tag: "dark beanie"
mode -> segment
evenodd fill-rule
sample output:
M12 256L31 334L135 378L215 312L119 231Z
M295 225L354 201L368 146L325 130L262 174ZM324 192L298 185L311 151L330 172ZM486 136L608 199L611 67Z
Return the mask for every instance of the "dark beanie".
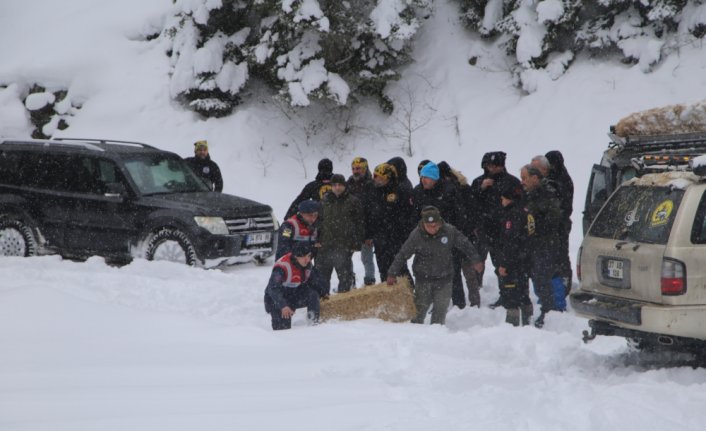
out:
M561 152L557 150L553 150L546 153L545 156L549 162L552 168L557 168L559 167L564 166L564 160L563 156Z
M522 198L522 187L518 184L513 184L513 182L507 181L502 184L500 191L500 196L501 196L513 201L516 201Z
M332 174L333 170L333 164L331 160L326 158L323 159L318 162L318 172L321 173L325 173Z
M506 157L506 153L501 151L498 151L494 152L487 153L488 155L487 164L491 164L497 166L505 166Z
M320 210L320 203L311 199L303 201L298 204L298 213L318 213Z
M330 159L324 158L319 161L318 166L318 173L315 180L324 181L329 181L333 173L333 164Z
M436 207L432 206L425 206L421 212L421 217L423 222L426 223L441 222L441 216L440 211Z
M341 184L346 185L346 180L344 176L340 174L333 174L331 178L331 184Z
M311 243L307 241L295 241L295 242L292 248L292 255L296 257L300 257L305 256L313 252L313 248Z

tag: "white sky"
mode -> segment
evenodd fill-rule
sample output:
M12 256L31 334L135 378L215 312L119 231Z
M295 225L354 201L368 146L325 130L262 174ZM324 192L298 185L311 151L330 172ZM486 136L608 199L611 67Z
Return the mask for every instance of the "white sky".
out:
M446 328L387 323L371 320L306 327L302 311L296 314L292 332L272 333L261 301L270 268L245 265L222 271L206 271L162 263L136 262L121 269L106 267L99 258L79 263L46 257L0 261L0 430L116 430L271 429L396 430L701 430L706 420L706 372L685 367L649 368L627 353L623 339L601 338L586 346L579 340L587 322L571 313L549 315L544 330L505 326L503 310L450 310ZM28 136L29 131L16 88L36 83L69 89L70 98L83 104L63 136L140 140L188 156L196 139L209 139L212 155L225 174L225 191L271 204L280 217L324 156L334 159L335 171L347 174L352 157L363 155L374 165L401 153L401 142L387 135L394 129L394 118L383 118L373 103L353 120L366 131L346 138L347 149L322 145L323 135L307 147L298 128L260 96L228 118L201 120L169 100L168 60L159 41L139 42L140 36L160 27L171 1L33 0L0 4L0 85L16 84L0 91L0 137ZM472 178L480 173L480 157L485 151L506 150L510 172L515 174L533 155L561 149L576 186L572 259L581 241L581 213L588 173L606 146L608 127L630 112L667 104L698 101L706 92L706 47L687 45L648 75L633 67L580 58L560 80L537 79L538 91L524 98L512 87L506 70L482 70L468 66L467 58L475 41L459 24L449 0L437 0L434 15L423 26L414 56L417 61L391 91L394 97L413 96L435 108L431 122L414 135L414 156L406 159L412 172L420 159L445 160ZM497 299L497 283L488 275L482 294L484 306ZM297 142L306 155L307 179L294 151ZM363 271L356 256L359 281Z

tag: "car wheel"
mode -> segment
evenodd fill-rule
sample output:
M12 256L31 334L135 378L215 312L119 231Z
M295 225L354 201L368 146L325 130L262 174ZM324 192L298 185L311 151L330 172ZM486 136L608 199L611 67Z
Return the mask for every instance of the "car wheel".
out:
M0 256L24 256L24 257L36 255L37 251L37 244L35 236L30 226L18 219L9 219L5 218L0 220Z
M161 260L182 263L193 267L197 262L197 258L195 249L190 239L180 230L169 228L164 228L151 236L147 244L145 256L147 260Z
M268 256L257 255L253 257L253 263L257 266L263 266L267 264L268 262Z

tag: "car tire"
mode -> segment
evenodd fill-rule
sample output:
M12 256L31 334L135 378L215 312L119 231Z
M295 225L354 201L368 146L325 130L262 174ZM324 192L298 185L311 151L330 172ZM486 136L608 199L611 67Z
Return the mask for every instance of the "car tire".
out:
M198 260L195 248L188 236L178 229L168 228L162 228L150 237L147 243L145 255L146 259L151 261L162 260L185 264L191 266L195 266Z
M268 264L268 260L269 256L267 255L265 256L259 255L253 257L253 263L257 266L263 266Z
M32 256L37 254L37 243L35 235L31 227L20 219L10 218L2 218L0 221L0 256L21 256L25 257Z

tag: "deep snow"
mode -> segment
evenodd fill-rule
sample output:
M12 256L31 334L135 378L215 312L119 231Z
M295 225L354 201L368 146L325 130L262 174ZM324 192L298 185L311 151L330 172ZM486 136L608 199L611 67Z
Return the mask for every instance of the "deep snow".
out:
M272 333L261 301L270 268L242 265L223 271L207 271L165 263L137 261L123 268L108 267L97 257L83 263L43 258L0 258L0 430L158 430L226 429L445 430L456 429L543 430L698 430L703 429L706 371L681 366L679 359L630 355L622 339L600 338L585 346L580 339L587 322L571 313L550 314L544 329L509 327L501 310L450 310L446 327L391 324L373 320L328 323L308 328L301 310L295 317L293 331ZM71 98L82 104L63 136L140 140L188 156L194 140L206 138L225 176L225 191L266 202L282 217L293 197L313 175L319 158L332 157L337 171L347 174L351 158L361 154L375 164L402 153L400 140L375 130L394 130L394 117L382 119L373 105L352 120L366 130L345 138L346 149L324 145L324 134L306 147L299 128L260 95L229 118L201 120L168 100L168 60L159 41L142 40L159 28L172 2L127 0L119 2L33 0L0 4L0 85L15 84L0 90L0 137L27 137L30 131L16 87L33 83L68 88ZM415 112L419 117L432 113L429 124L414 134L414 156L406 159L412 171L420 159L446 160L472 178L480 173L480 155L499 148L508 152L508 170L515 174L532 156L554 149L562 150L576 185L572 259L580 243L582 201L588 175L607 143L608 126L635 110L702 99L706 89L706 48L688 44L648 75L636 68L581 58L561 80L537 81L538 91L524 98L511 85L506 71L473 69L466 61L476 40L461 27L449 0L436 0L435 13L422 27L413 64L391 92L400 101L411 94L435 109ZM487 275L482 293L484 306L496 299L497 284ZM306 153L307 180L294 152L297 142ZM363 273L356 255L358 279Z

